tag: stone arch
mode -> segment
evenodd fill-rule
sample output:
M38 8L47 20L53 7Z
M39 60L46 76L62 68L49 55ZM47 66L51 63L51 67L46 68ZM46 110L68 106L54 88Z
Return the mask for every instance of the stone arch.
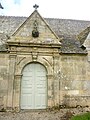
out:
M33 61L31 57L25 58L27 57L23 57L21 61L18 62L16 66L15 77L15 81L14 82L18 83L17 90L15 90L14 98L15 98L13 101L13 106L14 107L19 109L20 111L20 99L21 85L22 75L22 71L26 65L31 63L36 62L41 64L46 68L47 74L47 82L48 86L47 87L48 93L47 97L48 95L47 99L48 97L48 101L47 105L48 103L47 107L53 106L54 102L53 104L53 87L52 89L53 85L53 65L50 65L48 62L48 60L46 60L41 57L40 57L35 61ZM16 102L14 102L14 101L18 101Z
M31 60L31 58L26 58L22 60L19 64L18 66L17 64L16 74L21 75L22 75L22 71L25 66L30 63L35 62L42 64L45 68L46 68L47 72L48 75L52 75L53 73L53 69L51 65L46 61L42 58L40 58L36 61Z

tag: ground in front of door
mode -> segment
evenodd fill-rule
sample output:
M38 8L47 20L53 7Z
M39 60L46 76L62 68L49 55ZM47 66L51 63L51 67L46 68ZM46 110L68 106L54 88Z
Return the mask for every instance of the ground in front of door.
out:
M90 108L88 107L80 108L79 106L78 108L70 109L64 109L56 110L50 111L52 110L44 111L22 111L18 113L12 112L0 112L0 120L68 120L67 117L67 116L70 117L72 115L82 114L83 113L90 112Z

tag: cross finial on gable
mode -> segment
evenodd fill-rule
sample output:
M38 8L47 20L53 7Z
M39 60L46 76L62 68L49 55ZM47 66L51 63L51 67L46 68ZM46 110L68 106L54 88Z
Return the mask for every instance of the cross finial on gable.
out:
M36 4L33 6L35 9L36 11L39 6Z

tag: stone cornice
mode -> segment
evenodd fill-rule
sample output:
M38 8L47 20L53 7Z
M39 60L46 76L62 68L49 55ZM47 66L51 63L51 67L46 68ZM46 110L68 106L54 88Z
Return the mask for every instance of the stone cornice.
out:
M51 44L39 43L35 43L25 42L19 43L21 42L9 42L11 41L7 42L8 44L8 46L12 46L21 47L38 47L43 48L41 47L46 48L60 48L61 47L60 44Z

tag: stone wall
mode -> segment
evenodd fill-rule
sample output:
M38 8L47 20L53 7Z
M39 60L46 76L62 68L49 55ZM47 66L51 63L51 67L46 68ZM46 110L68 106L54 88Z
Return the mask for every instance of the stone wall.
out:
M52 54L53 50L49 49L43 50L39 48L37 49L33 49L33 53L27 53L25 56L24 54L20 52L20 54L15 57L15 53L14 55L10 54L10 55L2 53L0 55L0 109L4 107L5 109L8 105L9 106L13 107L11 108L20 107L20 92L21 72L24 66L29 63L32 62L36 62L34 61L41 63L46 67L48 71L48 76L47 74L48 80L48 105L51 107L58 104L62 105L64 104L71 107L74 107L78 105L85 106L87 105L90 106L90 76L89 71L90 65L88 61L88 57L87 55L63 54L59 56L57 55L59 54ZM45 52L47 51L51 51L49 53ZM15 67L14 69L14 65L15 63ZM12 66L11 68L9 67ZM59 63L58 61L59 59Z
M22 71L25 66L30 63L35 62L42 64L47 70L47 108L55 106L57 106L65 104L72 107L72 106L83 105L90 105L90 76L90 66L89 59L90 53L88 50L88 55L86 54L59 54L61 45L59 41L60 40L56 34L54 32L39 14L36 10L17 30L13 35L7 42L8 46L8 53L0 53L0 106L3 108L7 107L7 108L20 110L20 106L21 88L22 75ZM36 21L37 23L37 29L39 32L39 36L35 38L32 35L32 30L33 32L35 26L34 25Z
M7 103L7 96L8 84L8 80L9 66L9 58L8 54L2 53L0 53L0 110L6 107Z
M60 100L61 98L60 103L62 104L66 104L70 106L82 105L88 105L86 104L90 105L90 92L89 93L90 89L90 79L88 71L89 67L90 69L90 64L88 62L87 56L83 55L76 55L73 54L69 55L61 55L60 60L60 69L59 73L60 85L60 97L61 95ZM85 101L86 97L87 98L88 96L88 98L86 102ZM87 102L88 101L89 101L88 104ZM74 104L71 103L74 102ZM84 100L84 104L83 103Z

